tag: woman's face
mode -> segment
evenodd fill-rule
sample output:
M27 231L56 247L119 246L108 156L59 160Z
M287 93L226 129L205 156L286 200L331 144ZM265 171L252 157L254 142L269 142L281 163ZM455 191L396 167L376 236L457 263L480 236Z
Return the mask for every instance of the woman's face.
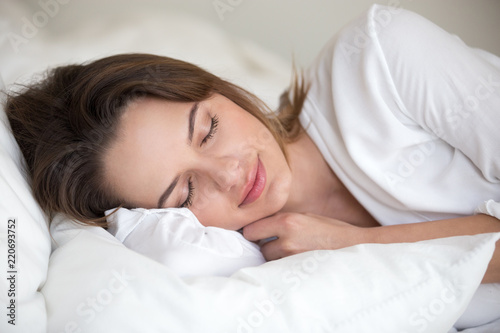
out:
M286 204L291 186L291 172L283 153L270 132L259 120L222 95L214 94L210 99L196 103L177 103L149 97L135 101L128 106L120 120L116 141L111 144L104 161L106 180L116 194L134 206L146 208L188 207L203 225L235 230L239 229L250 223L277 212Z

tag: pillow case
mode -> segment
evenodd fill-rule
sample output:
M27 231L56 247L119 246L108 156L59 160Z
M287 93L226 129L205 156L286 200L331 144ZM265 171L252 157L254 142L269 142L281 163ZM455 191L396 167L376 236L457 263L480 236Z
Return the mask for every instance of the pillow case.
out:
M256 244L248 241L237 232L213 227L203 227L189 209L184 208L152 209L127 209L121 208L107 219L111 226L107 230L128 248L165 265L179 277L228 276L242 268L256 266L266 262ZM479 326L500 319L500 284L485 284L479 286L464 313L455 324L456 328L462 329ZM52 230L61 228L56 220L52 226ZM75 225L70 223L66 228L75 228ZM63 224L69 221L62 219Z
M130 250L102 228L84 227L55 230L53 236L59 245L52 255L49 270L49 278L42 291L45 296L49 318L49 331L110 332L164 331L209 332L447 332L464 311L481 281L500 234L487 234L439 239L415 243L387 244L366 244L333 251L319 251L309 252L266 263L260 266L244 268L229 277L212 277L180 278L164 265Z
M0 101L0 250L2 258L2 268L0 272L0 306L2 310L2 320L0 320L0 332L9 332L15 329L21 332L44 332L47 320L44 300L42 295L39 291L46 279L51 248L47 225L48 221L33 198L30 189L22 172L22 157L16 142L11 133L6 114L3 108L4 102L4 95L0 92L1 96ZM0 79L0 91L4 88Z
M149 209L130 209L121 208L111 215L114 210L106 212L110 226L107 230L128 248L147 256L167 266L180 277L203 276L228 276L242 268L263 264L265 260L257 245L247 240L238 232L215 227L204 227L188 208Z

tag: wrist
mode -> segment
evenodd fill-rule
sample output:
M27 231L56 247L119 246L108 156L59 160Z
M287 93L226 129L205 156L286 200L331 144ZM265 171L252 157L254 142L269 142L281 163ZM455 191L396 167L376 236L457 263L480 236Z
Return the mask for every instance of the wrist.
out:
M381 239L380 234L382 230L383 226L377 226L375 227L363 228L362 235L363 239L363 243L383 243Z

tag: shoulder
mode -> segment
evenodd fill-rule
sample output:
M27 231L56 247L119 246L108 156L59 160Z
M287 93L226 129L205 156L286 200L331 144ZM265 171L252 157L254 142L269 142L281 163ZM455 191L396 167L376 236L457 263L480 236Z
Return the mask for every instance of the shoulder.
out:
M411 39L420 31L423 25L431 25L429 30L436 29L435 25L430 24L421 16L401 8L376 5L372 5L369 9L338 32L328 41L313 63L306 72L306 80L310 86L309 98L327 117L332 117L331 110L337 109L337 118L344 111L352 114L353 106L353 100L366 100L376 95L388 103L397 104L390 108L403 122L407 122L406 116L396 110L404 109L398 94L398 87L394 79L394 75L405 78L403 83L413 76L410 72L419 72L418 67L423 65L417 60L411 60L419 58L414 49L417 44ZM359 108L358 112L367 112L374 109L373 105L369 108ZM342 101L347 99L346 109L340 108Z
M397 6L389 6L373 5L364 13L341 30L331 45L347 63L352 63L359 59L371 56L384 57L386 62L400 58L410 60L425 54L429 47L445 51L447 46L442 43L443 39L438 37L446 36L445 41L450 42L460 42L458 38L451 38L447 32L420 15Z
M433 55L446 53L447 43L462 43L458 38L450 38L451 35L423 17L417 14L397 6L372 5L369 9L348 24L335 34L325 45L309 68L309 75L315 76L319 74L330 73L335 68L334 63L338 66L353 68L368 67L373 68L373 65L396 68L404 62L403 67L423 64L421 59L430 56L429 47L434 50ZM385 65L390 62L390 66Z

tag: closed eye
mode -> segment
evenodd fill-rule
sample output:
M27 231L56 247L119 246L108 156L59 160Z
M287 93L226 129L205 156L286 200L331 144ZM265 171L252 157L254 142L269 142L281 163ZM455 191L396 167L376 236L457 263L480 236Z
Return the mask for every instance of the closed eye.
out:
M215 114L211 119L211 125L209 131L202 141L200 145L201 146L203 145L211 139L212 139L216 132L217 132L219 121L219 117ZM180 208L184 207L188 208L192 205L193 201L194 193L194 188L193 183L191 177L188 181L188 195L185 201L181 204Z
M212 139L215 134L217 131L218 127L219 119L217 115L214 115L211 119L211 124L210 129L208 133L202 141L200 145L201 146L203 146L208 140Z
M194 193L194 188L191 177L188 181L188 195L186 199L183 204L179 207L181 208L186 207L184 208L189 208L192 204Z

